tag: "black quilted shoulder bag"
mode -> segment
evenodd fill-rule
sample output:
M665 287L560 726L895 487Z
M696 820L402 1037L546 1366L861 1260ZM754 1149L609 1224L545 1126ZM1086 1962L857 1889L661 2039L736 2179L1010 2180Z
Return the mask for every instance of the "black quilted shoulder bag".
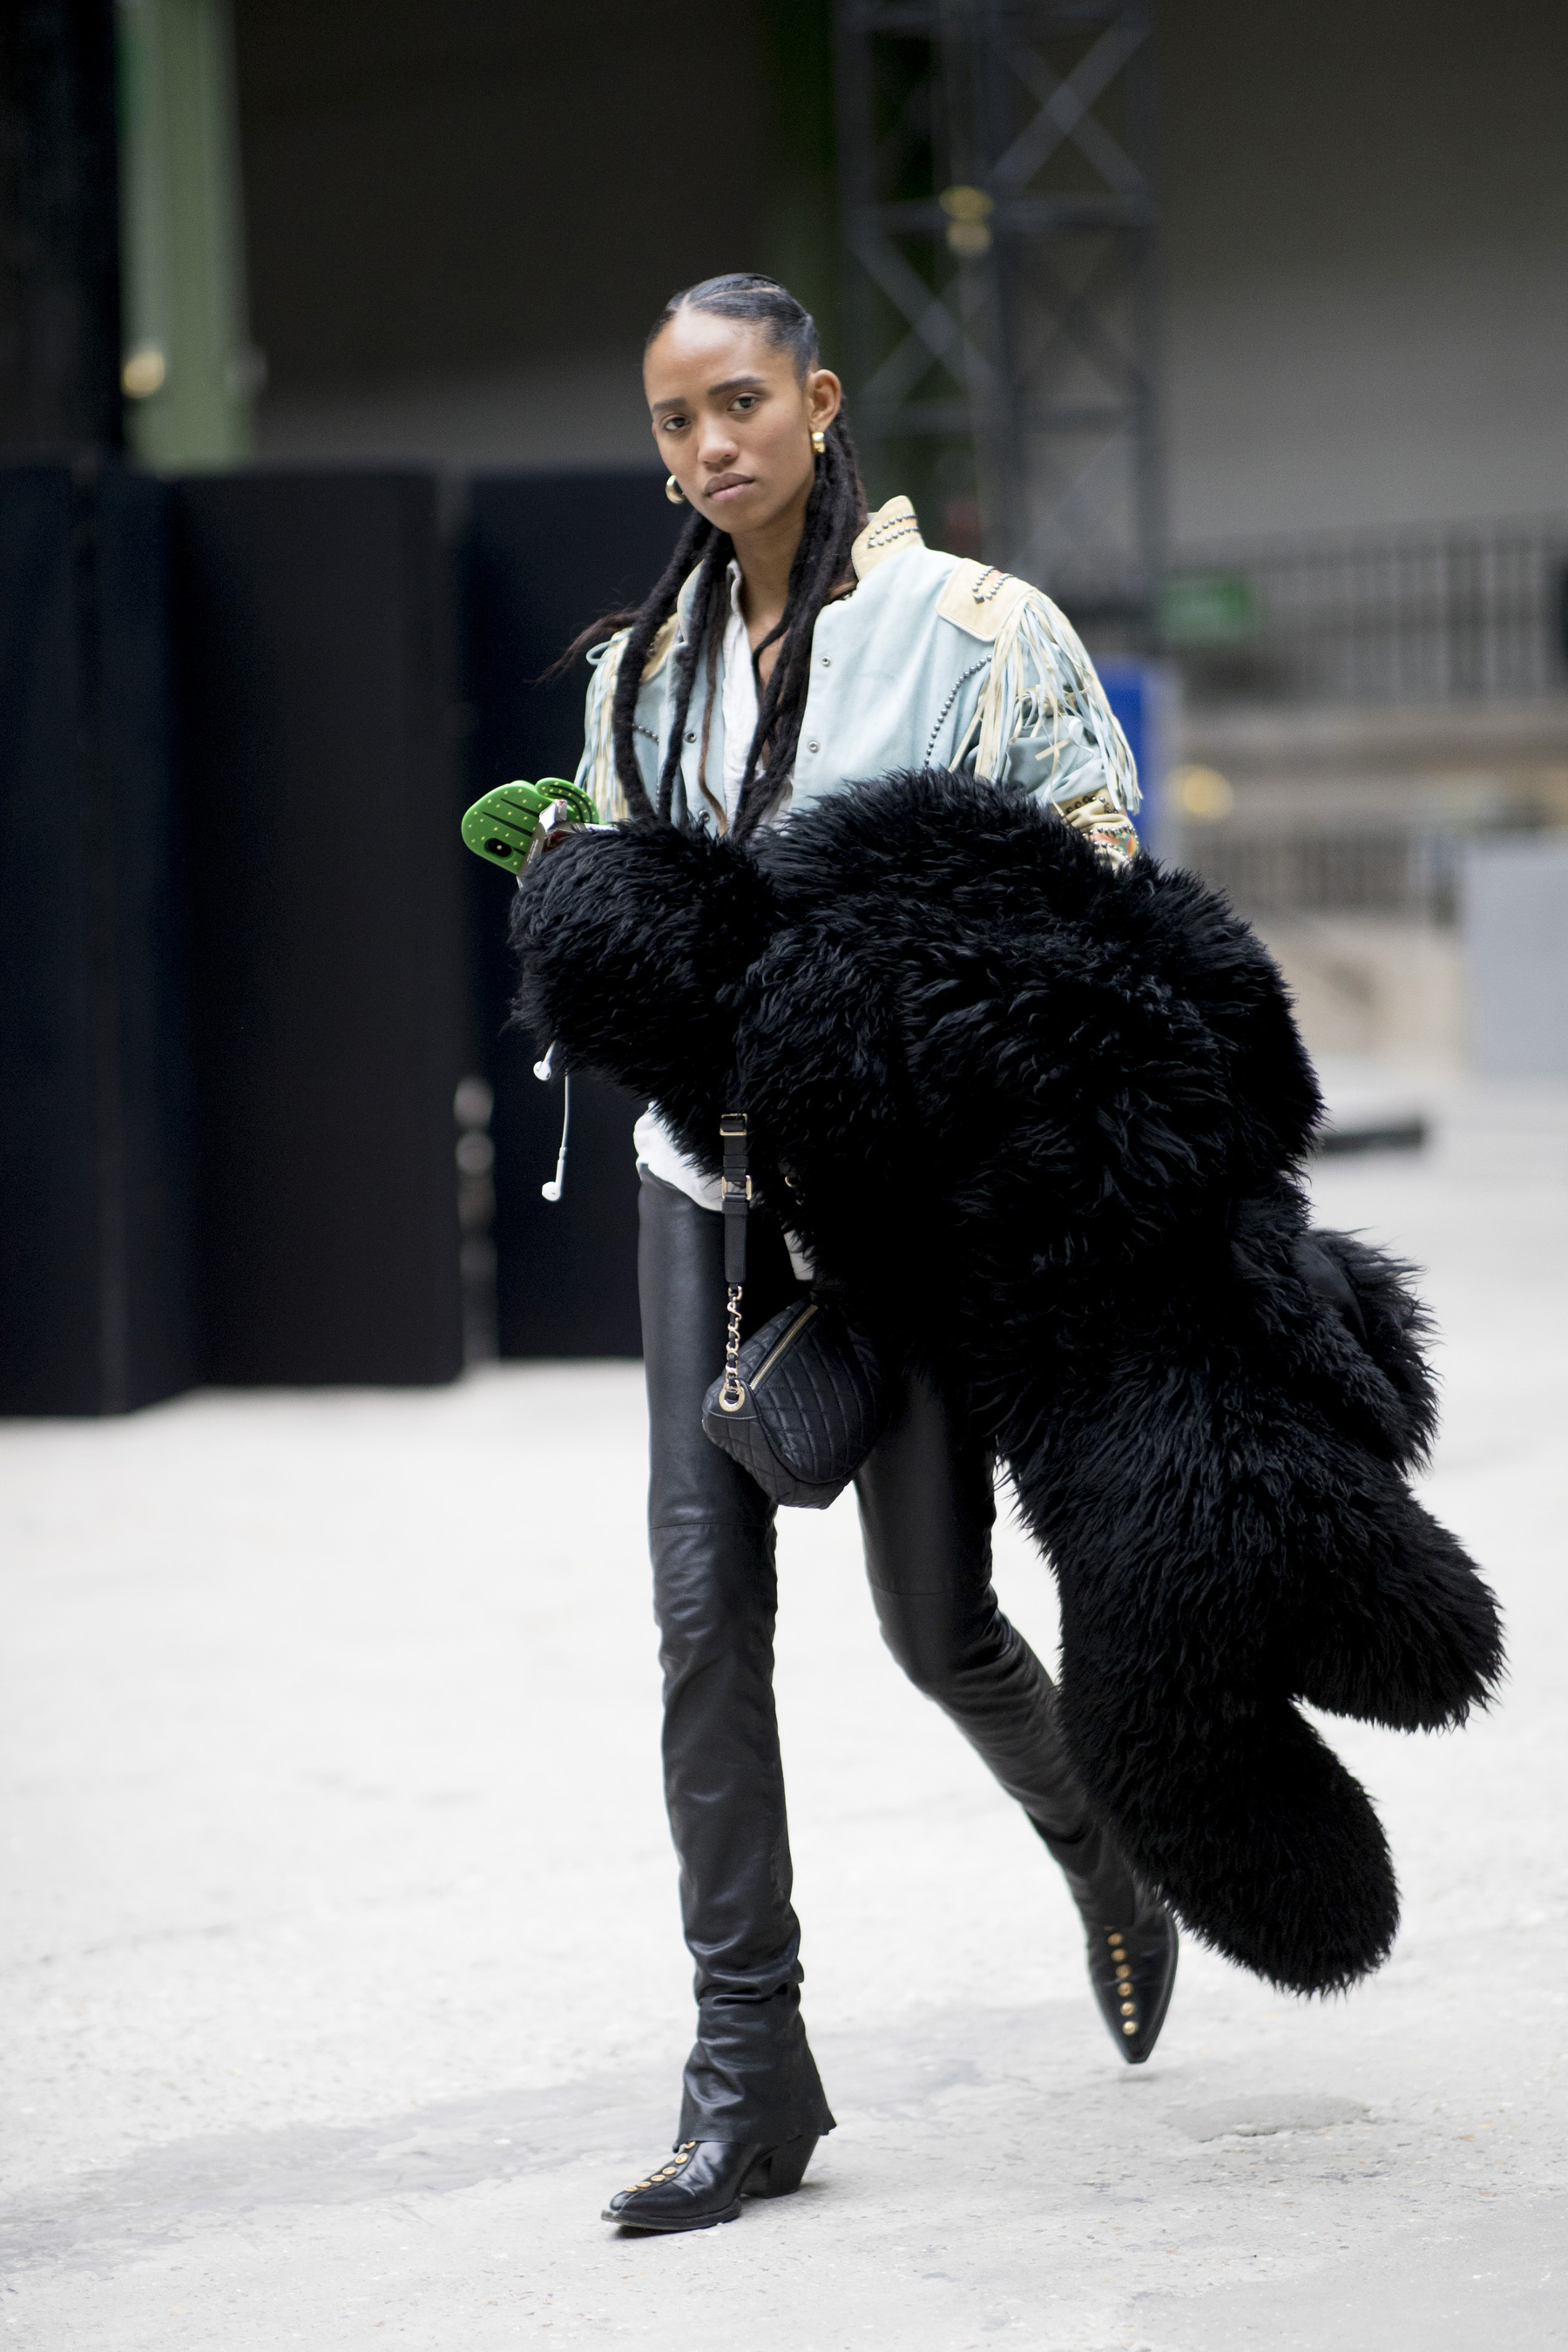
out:
M874 1349L831 1301L814 1298L790 1306L741 1345L740 1328L751 1183L747 1169L747 1121L742 1113L726 1113L720 1124L725 1160L721 1183L728 1322L725 1369L705 1395L701 1426L710 1439L744 1469L776 1504L822 1508L837 1498L878 1441L891 1416L890 1386Z

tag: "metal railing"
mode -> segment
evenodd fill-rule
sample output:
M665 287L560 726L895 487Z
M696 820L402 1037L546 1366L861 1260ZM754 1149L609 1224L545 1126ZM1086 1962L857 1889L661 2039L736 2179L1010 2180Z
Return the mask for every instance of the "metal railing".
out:
M1531 699L1568 691L1568 518L1534 522L1457 526L1373 534L1311 535L1273 541L1225 543L1187 549L1172 566L1161 604L1166 642L1186 673L1189 691L1198 699L1415 703Z
M1268 833L1191 828L1182 845L1181 858L1225 893L1240 912L1254 919L1289 914L1393 916L1446 927L1455 920L1458 836L1391 825L1344 831L1304 827Z

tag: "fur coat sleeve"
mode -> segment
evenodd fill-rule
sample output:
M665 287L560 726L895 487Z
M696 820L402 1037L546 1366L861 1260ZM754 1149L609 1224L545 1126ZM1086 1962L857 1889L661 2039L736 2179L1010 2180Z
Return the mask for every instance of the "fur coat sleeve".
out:
M1368 1798L1295 1704L1413 1729L1458 1723L1501 1671L1494 1601L1458 1545L1409 1491L1436 1418L1418 1307L1403 1268L1348 1236L1310 1232L1300 1171L1321 1107L1278 971L1248 928L1195 878L1144 857L1116 872L1047 810L1003 789L942 772L886 779L826 798L750 850L665 826L576 836L526 875L515 907L523 1016L587 1066L654 1099L699 1163L717 1171L719 1113L746 1108L759 1189L786 1213L855 1320L899 1360L932 1378L999 1455L1061 1590L1063 1727L1082 1778L1142 1875L1202 1938L1284 1987L1338 1989L1385 1957L1398 1923L1387 1844Z

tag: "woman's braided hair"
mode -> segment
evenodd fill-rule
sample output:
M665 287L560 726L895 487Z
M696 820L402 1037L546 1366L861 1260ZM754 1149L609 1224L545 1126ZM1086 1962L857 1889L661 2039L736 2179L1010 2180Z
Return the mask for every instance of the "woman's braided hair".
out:
M633 616L612 703L612 738L616 775L632 814L669 821L694 681L703 644L724 626L727 569L734 555L731 538L694 511L662 576ZM817 614L850 572L849 551L868 515L853 443L842 410L825 435L781 619L755 652L782 638L776 663L759 700L759 714L743 775L732 835L745 840L776 805L792 779L807 691L812 635ZM689 308L759 323L775 347L789 351L800 379L817 362L818 345L814 319L784 288L763 275L734 273L710 278L671 297L648 333L649 345L679 310ZM635 712L645 661L693 568L699 572L686 642L679 656L675 706L655 805L644 787L635 750Z

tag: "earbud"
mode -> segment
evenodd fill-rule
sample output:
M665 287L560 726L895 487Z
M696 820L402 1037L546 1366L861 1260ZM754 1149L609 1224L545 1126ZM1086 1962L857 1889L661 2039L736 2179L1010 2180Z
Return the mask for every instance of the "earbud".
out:
M563 1197L563 1186L560 1181L552 1180L544 1182L541 1188L542 1196L547 1202L558 1203Z
M532 1073L537 1079L542 1082L548 1082L552 1075L552 1058L554 1051L554 1044L552 1040L542 1058L532 1066Z

